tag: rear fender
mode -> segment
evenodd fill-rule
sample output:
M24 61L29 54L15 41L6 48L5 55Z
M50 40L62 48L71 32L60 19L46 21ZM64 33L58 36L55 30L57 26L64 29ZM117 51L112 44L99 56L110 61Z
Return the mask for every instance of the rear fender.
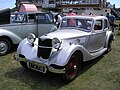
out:
M9 31L10 30L0 29L0 37L5 36L9 37L12 41L14 45L15 44L19 44L22 39L23 38L21 38L14 33Z
M106 36L105 43L105 47L107 47L110 39L112 39L112 41L114 41L114 37L112 31L107 31Z

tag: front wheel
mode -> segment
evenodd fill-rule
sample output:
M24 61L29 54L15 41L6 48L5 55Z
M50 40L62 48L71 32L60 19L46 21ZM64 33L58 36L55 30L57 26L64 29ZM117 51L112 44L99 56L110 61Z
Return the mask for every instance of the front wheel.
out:
M77 54L79 53L74 53L71 57L69 61L65 67L65 74L63 74L63 79L65 82L69 82L75 79L77 76L79 72L81 65L81 59L80 55Z
M4 38L0 38L0 56L4 55L8 53L11 47L11 45L9 41L10 40L8 40Z

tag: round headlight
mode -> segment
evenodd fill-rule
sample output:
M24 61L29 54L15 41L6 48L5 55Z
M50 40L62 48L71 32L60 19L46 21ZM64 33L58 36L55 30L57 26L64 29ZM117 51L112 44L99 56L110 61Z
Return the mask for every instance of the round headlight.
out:
M61 45L61 41L57 38L53 38L52 42L52 46L56 49L59 49Z
M34 34L30 33L27 38L27 39L29 43L29 44L33 45L34 42L36 37L35 36Z

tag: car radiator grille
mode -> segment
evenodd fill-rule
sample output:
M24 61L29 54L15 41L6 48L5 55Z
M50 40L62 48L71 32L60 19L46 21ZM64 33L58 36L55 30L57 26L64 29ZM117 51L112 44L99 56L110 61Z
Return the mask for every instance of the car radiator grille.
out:
M41 57L44 59L48 59L50 55L52 48L52 42L51 44L52 40L51 39L47 39L42 41L39 37L38 46L39 44L37 56L40 58Z

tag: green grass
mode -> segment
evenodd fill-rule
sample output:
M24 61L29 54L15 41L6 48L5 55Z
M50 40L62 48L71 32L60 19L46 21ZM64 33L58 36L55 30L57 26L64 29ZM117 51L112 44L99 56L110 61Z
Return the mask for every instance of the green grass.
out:
M83 66L82 70L78 77L73 81L68 84L63 83L61 79L60 75L51 73L44 74L31 70L25 70L24 67L23 69L19 63L11 59L15 52L15 51L7 55L3 56L0 57L0 90L59 90L57 89L62 90L120 90L120 35L116 34L119 32L115 31L114 34L116 39L115 40L113 43L111 52L100 57L94 60L87 62L84 63Z

